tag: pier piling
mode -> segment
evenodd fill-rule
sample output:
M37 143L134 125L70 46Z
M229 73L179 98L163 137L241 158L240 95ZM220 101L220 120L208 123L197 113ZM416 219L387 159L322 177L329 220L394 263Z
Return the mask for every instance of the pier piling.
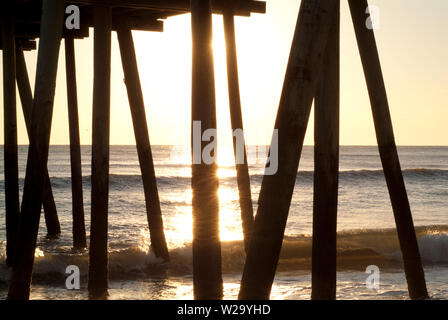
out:
M15 77L16 73L15 50L14 27L14 19L12 15L7 12L7 5L4 12L5 16L2 25L3 63L3 102L4 110L3 114L4 132L4 168L6 233L7 238L6 249L6 264L11 267L14 260L19 217L19 193L18 170L17 124L16 105L16 90Z
M409 294L411 299L424 299L428 297L424 273L411 212L397 151L384 81L373 29L365 28L365 10L368 6L367 0L348 0L361 59L370 99L378 145L381 160L394 214L398 236L403 258L404 268L408 285Z
M311 0L302 0L288 64L275 126L278 131L278 171L273 175L264 175L259 198L259 205L257 214L255 218L254 228L244 269L239 296L239 299L268 299L273 282L283 240L286 223L297 173L304 138L323 56L325 51L330 28L336 7L336 0L315 2Z
M339 155L339 62L340 57L339 38L340 13L338 0L338 8L335 12L332 26L330 31L314 102L315 119L314 134L315 143L314 148L314 188L313 221L312 264L312 291L311 298L319 300L334 300L336 296L337 225L338 183Z
M33 99L32 92L30 84L24 55L22 46L20 43L16 43L16 80L23 112L28 137L30 136L32 115ZM61 231L59 220L49 175L48 170L46 170L44 178L43 193L43 204L45 221L47 229L47 238L56 238L60 235Z
M250 183L250 179L247 159L246 148L244 141L242 112L241 107L238 71L235 31L234 16L232 10L228 10L223 13L224 29L226 44L227 72L231 123L232 131L240 130L241 137L233 136L233 141L234 155L236 163L237 182L239 193L239 199L241 214L245 248L247 253L254 222ZM242 139L239 142L243 141L242 145L238 145L238 139Z
M337 225L340 111L340 0L302 0L292 44L274 129L278 139L273 140L270 150L278 152L277 173L264 175L259 196L257 214L254 218L248 161L244 139L242 108L240 93L235 28L235 15L250 16L251 12L265 13L266 2L251 0L134 1L90 0L74 0L69 3L80 6L83 28L64 27L65 0L37 0L33 1L10 1L2 7L0 42L3 58L5 216L6 220L6 264L13 268L7 299L24 300L29 298L42 204L49 238L57 238L61 231L48 169L48 158L58 62L61 38L65 37L65 50L72 193L73 249L84 249L87 245L84 211L74 38L88 37L90 26L94 28L93 101L91 169L91 215L88 280L89 298L104 299L108 296L108 220L111 72L111 31L117 31L120 51L142 178L151 245L156 257L169 261L170 257L165 236L162 213L132 30L163 31L163 19L191 11L192 49L191 144L192 154L191 174L193 233L193 294L195 299L223 299L223 293L217 165L217 123L212 35L212 13L223 14L226 51L229 104L238 189L246 259L238 299L269 299L279 259L313 100L315 107L314 185L312 255L312 299L336 300L337 250ZM371 105L379 152L393 210L410 299L428 299L423 267L395 140L385 85L373 29L366 25L367 0L348 0ZM20 208L17 131L16 85L19 91L29 142L28 154L22 202ZM34 93L31 88L23 50L35 50L37 37L39 42Z
M193 290L195 299L221 299L223 295L223 288L221 264L221 247L219 231L219 199L218 195L219 181L217 175L217 166L216 162L209 164L205 163L202 154L206 143L202 141L203 132L208 129L216 129L215 83L212 45L212 16L210 0L191 0L192 42L193 53L192 58L192 142L193 161L195 157L195 150L199 149L200 163L192 163L192 203L193 225ZM193 133L194 121L201 123L200 141L195 141ZM200 148L194 145L200 143Z
M77 95L76 72L74 41L73 36L68 35L64 38L65 50L66 74L68 112L68 116L70 143L71 184L72 186L72 222L73 244L74 249L81 249L87 247L83 198L82 172L80 138L79 133L78 106Z
M110 85L111 63L111 30L112 20L110 7L102 6L95 6L94 11L94 73L93 106L92 151L91 206L91 221L88 287L90 297L94 299L101 299L107 297L108 281L108 205L109 183L109 150L110 128Z
M125 25L120 25L117 30L118 38L122 61L123 68L133 124L139 161L141 170L145 197L148 224L150 233L151 242L151 246L156 256L161 258L165 261L169 261L169 255L164 232L162 216L155 172L148 130L143 96L139 77L134 45L131 30Z
M24 300L29 298L31 279L42 203L43 187L47 165L51 123L56 82L56 76L64 13L64 1L58 0L43 0L40 33L40 38L37 63L35 88L32 112L32 122L30 134L30 142L24 188L16 250L21 253L15 256L11 282L7 299L17 299Z

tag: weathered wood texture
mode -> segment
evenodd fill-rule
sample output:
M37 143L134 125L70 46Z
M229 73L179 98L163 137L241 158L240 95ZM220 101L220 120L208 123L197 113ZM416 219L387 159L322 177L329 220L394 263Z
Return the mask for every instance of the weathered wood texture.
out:
M93 107L92 147L91 210L91 222L88 290L91 298L103 298L107 296L108 282L108 205L109 183L109 150L110 128L110 84L111 62L111 8L99 6L95 8L94 47L94 74Z
M337 0L319 1L303 0L300 7L298 20L294 36L275 125L278 132L278 170L274 175L264 175L259 198L259 205L257 214L255 218L254 229L244 269L239 297L241 299L268 299L274 278L281 248L292 195L295 183L304 138L321 65Z
M64 10L64 1L58 0L43 0L41 34L38 53L35 88L32 112L32 121L30 135L30 140L23 196L19 226L17 246L17 254L14 261L12 277L8 295L8 299L29 299L31 279L42 203L43 188L47 166L50 132L56 81L57 65L58 61Z
M372 110L380 156L392 204L403 260L409 293L411 299L422 299L428 296L422 264L415 232L411 211L403 178L393 131L392 123L383 76L373 30L366 27L366 9L368 5L367 0L349 0L349 4L360 54L368 89Z
M21 102L28 137L30 136L33 100L32 92L22 46L20 41L16 41L16 80ZM61 231L59 220L48 171L46 169L43 188L43 202L44 214L47 230L47 238L56 238L60 235Z
M339 84L340 48L339 41L340 21L339 0L338 1L338 8L335 12L329 36L314 102L315 115L314 138L315 142L314 149L314 196L313 219L312 266L312 299L331 300L336 298L337 218L338 189L339 151L339 108L340 88Z
M78 106L77 95L76 72L74 41L73 37L68 36L64 39L65 47L66 75L68 110L68 116L70 143L71 182L72 190L72 218L73 248L80 249L87 247L83 199L82 171L81 158L81 152L79 132Z
M195 299L222 299L223 289L221 265L221 247L219 233L219 200L218 193L219 181L217 177L217 163L206 164L201 157L200 163L192 165L192 202L193 224L193 271L194 295ZM191 0L192 36L193 43L192 80L192 141L193 159L196 148L195 144L200 144L199 150L201 155L206 143L200 141L195 141L193 133L193 121L200 121L201 127L200 136L206 129L216 129L215 89L212 44L212 22L210 0Z

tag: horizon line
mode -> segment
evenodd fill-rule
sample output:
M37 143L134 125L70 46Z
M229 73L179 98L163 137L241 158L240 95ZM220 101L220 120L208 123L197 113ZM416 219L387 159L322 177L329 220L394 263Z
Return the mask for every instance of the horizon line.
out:
M448 145L413 145L408 144L398 145L398 144L395 146L400 147L448 147ZM340 145L340 147L378 147L378 145L372 145L350 144L346 144L344 145ZM191 146L188 144L151 144L151 147L166 146ZM137 146L134 144L111 144L108 146ZM56 146L70 146L70 144L50 144L49 147ZM269 146L268 144L264 145L265 144L256 144L258 145L250 144L246 144L246 146ZM315 145L311 144L305 144L302 146L307 147L312 147ZM83 147L88 146L92 146L92 144L81 144L79 145ZM29 144L17 144L17 146L29 146ZM1 144L0 146L4 148L4 144ZM232 145L227 146L232 148Z

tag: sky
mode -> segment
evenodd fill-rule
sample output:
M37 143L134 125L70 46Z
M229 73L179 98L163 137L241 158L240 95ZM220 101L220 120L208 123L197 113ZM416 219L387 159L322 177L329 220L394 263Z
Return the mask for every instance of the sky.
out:
M373 0L368 3L379 8L380 28L375 31L394 127L397 145L448 145L447 121L448 117L448 44L446 37L448 30L448 0ZM236 18L236 29L242 110L247 144L268 145L271 138L293 34L300 4L300 0L267 0L267 13ZM151 141L153 145L190 144L191 72L191 31L189 14L166 19L164 33L133 31ZM347 2L341 0L341 145L375 145L376 141L368 96ZM112 33L111 115L111 144L120 145L135 144L116 34ZM91 145L93 72L93 29L89 38L75 41L81 145ZM215 15L213 20L216 96L218 123L218 143L224 145L232 145L229 114L224 39L222 17ZM50 144L69 144L65 75L64 45L62 41L59 64ZM18 144L28 143L21 107L18 99ZM34 87L35 68L37 51L25 53L30 79ZM313 117L311 117L305 142L306 146L313 144ZM3 100L0 99L0 122L3 128ZM0 130L0 143L3 144L3 130Z

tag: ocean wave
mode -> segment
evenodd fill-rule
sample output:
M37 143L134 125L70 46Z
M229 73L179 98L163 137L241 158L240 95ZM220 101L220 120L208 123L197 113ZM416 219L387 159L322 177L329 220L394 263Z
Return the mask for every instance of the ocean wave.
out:
M405 178L412 179L432 179L436 178L446 180L448 180L448 170L419 168L405 169L402 171ZM341 170L339 173L340 180L356 180L383 179L384 175L382 170L370 170L364 169L362 170ZM142 183L142 179L141 175L135 174L110 174L109 177L110 186L129 187L141 187ZM160 186L178 186L189 185L191 181L191 177L187 176L176 176L158 176L157 181ZM51 177L52 185L57 188L71 188L71 179L69 176L58 177ZM304 179L311 182L315 172L309 169L304 171L299 171L297 177L297 183L301 183ZM235 182L236 176L228 176L220 178L220 182L225 183ZM262 180L263 174L251 174L251 180L258 182ZM83 176L83 182L90 186L91 176ZM25 181L22 177L19 181L22 186Z
M428 179L437 178L448 179L448 170L428 169L419 168L415 169L406 169L402 171L405 178L417 178ZM384 176L383 170L341 170L339 174L340 179L355 180L362 180L383 178ZM117 185L124 185L131 186L135 184L140 186L142 182L142 179L140 175L128 175L110 174L110 183L112 186ZM159 185L164 186L174 186L189 185L191 182L191 177L187 176L158 176L157 179ZM314 171L310 170L305 171L299 171L297 177L297 183L300 183L304 178L311 181L314 175ZM219 179L221 183L230 183L236 181L236 176L228 176ZM263 178L263 174L252 174L250 176L252 181L260 182ZM59 179L63 185L70 181L70 178L66 179L64 178L52 178L52 183L57 184ZM84 178L85 183L90 183L90 176Z
M390 269L402 269L402 264L397 235L395 229L367 229L338 232L338 249L337 266L339 271L350 270L363 270L370 265L377 265L381 270ZM183 245L170 249L171 262L165 262L155 257L149 245L137 245L115 250L109 249L109 275L112 280L133 279L140 279L148 277L163 277L192 275L192 257L191 242ZM33 281L38 282L46 282L63 283L66 276L65 270L68 265L77 265L80 269L81 277L86 278L88 270L88 252L76 253L71 252L70 248L65 247L51 252L45 252L44 248L38 249L36 254ZM416 228L422 260L425 266L448 266L448 225L435 225ZM298 272L309 273L311 268L312 237L305 235L287 235L284 239L277 271L282 272ZM224 273L241 273L246 259L242 240L222 241L222 268ZM0 246L0 270L0 284L8 281L9 273L4 265L4 241Z

